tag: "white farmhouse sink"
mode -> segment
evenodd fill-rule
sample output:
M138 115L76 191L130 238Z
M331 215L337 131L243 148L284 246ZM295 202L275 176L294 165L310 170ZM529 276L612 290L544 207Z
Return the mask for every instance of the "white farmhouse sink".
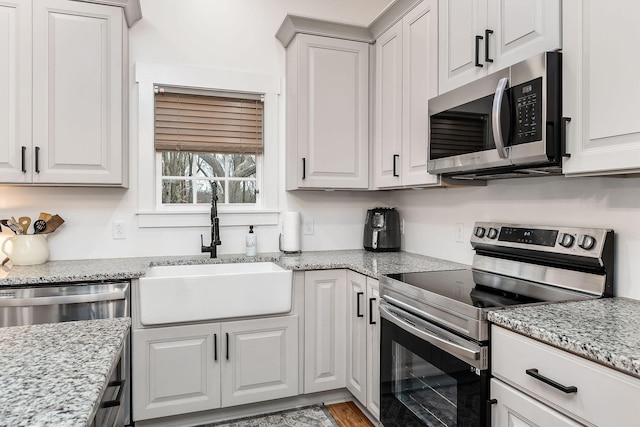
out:
M210 264L164 266L150 267L146 274L139 279L140 320L143 325L148 325L213 320L228 318L266 315L290 312L292 305L292 271L284 269L271 262L257 262L253 263Z

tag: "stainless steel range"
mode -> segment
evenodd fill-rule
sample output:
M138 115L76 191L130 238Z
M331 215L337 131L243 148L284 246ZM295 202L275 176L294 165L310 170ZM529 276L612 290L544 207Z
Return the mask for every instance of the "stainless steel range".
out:
M381 421L384 426L422 426L473 427L490 425L489 373L489 325L486 319L488 311L516 305L549 303L611 296L613 292L614 254L613 246L614 234L612 230L569 227L554 227L477 222L470 240L475 253L471 269L394 274L381 277Z

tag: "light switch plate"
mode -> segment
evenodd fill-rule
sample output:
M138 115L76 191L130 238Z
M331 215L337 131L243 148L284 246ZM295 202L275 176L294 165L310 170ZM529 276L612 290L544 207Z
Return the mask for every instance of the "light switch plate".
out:
M464 224L462 223L456 223L455 228L455 241L459 243L463 243L464 241Z
M307 217L305 216L303 220L303 234L306 235L313 235L314 233L314 221L312 217Z

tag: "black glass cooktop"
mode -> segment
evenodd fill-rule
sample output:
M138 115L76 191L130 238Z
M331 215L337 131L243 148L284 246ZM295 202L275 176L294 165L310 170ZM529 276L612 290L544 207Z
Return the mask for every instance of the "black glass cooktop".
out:
M543 302L555 302L588 298L576 293L551 286L500 275L469 269L458 270L389 274L385 276L397 281L395 286L408 286L407 291L413 295L412 287L472 306L480 308L496 307Z

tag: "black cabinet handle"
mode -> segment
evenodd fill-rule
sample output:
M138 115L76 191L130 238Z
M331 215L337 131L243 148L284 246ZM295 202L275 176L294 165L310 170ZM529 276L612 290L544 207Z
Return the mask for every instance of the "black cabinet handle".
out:
M486 401L486 421L485 425L490 427L491 423L491 412L492 406L498 403L497 399L491 399Z
M21 171L22 173L26 173L26 163L25 165L26 159L26 148L25 146L21 146Z
M571 154L567 152L567 124L571 121L571 117L562 117L561 122L561 147L562 157L569 158L571 157Z
M540 381L568 394L577 392L577 387L573 386L565 386L546 377L538 373L538 369L532 368L525 371L527 375L529 375L535 378Z
M40 147L36 146L35 149L35 171L36 173L40 173L39 166L39 155Z
M399 177L399 175L397 173L397 160L399 157L399 155L395 154L393 156L393 176L395 177Z
M479 51L480 41L484 40L483 39L483 36L476 35L475 38L475 66L478 67L483 67L483 64L480 64L479 59Z
M217 334L214 334L214 361L216 361L218 360L217 349Z
M302 180L305 180L306 178L306 158L303 157L302 160Z
M360 312L361 310L360 303L361 299L359 298L365 294L362 292L358 292L356 297L357 299L357 307L356 311L357 317L364 317L364 315Z
M489 43L490 45L489 35L493 34L493 30L487 29L485 31L485 62L491 63L495 61L489 57Z
M376 298L369 298L369 324L372 325L376 324L376 323L373 319L373 302L376 301Z
M226 360L229 360L229 335L230 334L226 333Z
M126 382L126 380L121 380L108 383L108 387L118 386L119 388L116 398L114 400L106 401L101 404L101 408L107 408L121 405L122 396L124 389L124 385Z

